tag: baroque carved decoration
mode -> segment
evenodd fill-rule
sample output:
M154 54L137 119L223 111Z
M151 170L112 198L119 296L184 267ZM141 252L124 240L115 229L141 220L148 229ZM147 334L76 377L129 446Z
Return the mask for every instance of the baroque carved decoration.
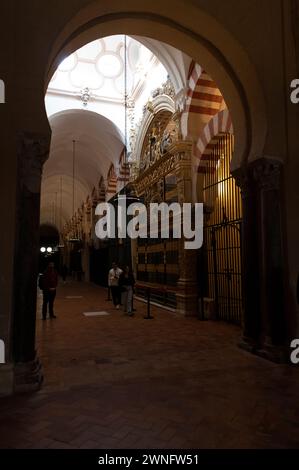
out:
M163 155L167 153L169 148L173 144L178 140L179 134L176 122L168 118L168 122L164 122L165 117L161 117L160 121L158 116L157 119L152 125L148 132L145 140L146 144L140 158L139 170L143 171L150 167L158 161L160 160Z
M148 168L135 180L134 185L136 192L138 196L145 193L146 190L166 176L168 174L172 172L178 172L181 165L185 166L184 165L191 162L191 152L192 144L187 142L178 142L170 147L168 152L165 154L150 167Z
M89 88L87 87L80 91L80 98L84 107L88 107L87 106L91 99L91 93Z
M156 203L161 204L164 200L164 181L165 180L161 179L155 183L151 186L146 188L144 194L144 201L145 205L147 205L151 203Z
M169 77L168 77L166 82L162 84L162 86L158 88L155 89L152 93L152 97L154 98L160 95L166 95L172 98L173 100L175 97L175 90L173 85Z

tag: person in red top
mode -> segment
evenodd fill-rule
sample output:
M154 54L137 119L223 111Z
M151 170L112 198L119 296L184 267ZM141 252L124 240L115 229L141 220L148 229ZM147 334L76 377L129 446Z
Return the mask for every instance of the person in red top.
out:
M53 308L54 308L54 302L56 295L56 290L58 282L58 275L53 262L50 262L46 270L42 276L40 283L40 286L43 292L43 297L42 316L45 321L47 317L47 308L49 303L49 312L50 318L56 318Z

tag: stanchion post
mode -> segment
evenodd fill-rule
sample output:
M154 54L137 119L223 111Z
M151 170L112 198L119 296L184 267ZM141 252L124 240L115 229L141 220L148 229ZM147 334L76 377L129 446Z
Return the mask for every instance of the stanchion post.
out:
M151 316L150 311L150 306L151 294L151 290L148 286L147 291L147 316L143 318L146 319L155 319L153 318L155 317Z

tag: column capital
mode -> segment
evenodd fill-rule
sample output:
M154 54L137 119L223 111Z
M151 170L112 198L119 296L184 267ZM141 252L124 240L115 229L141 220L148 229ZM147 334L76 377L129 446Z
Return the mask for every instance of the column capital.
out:
M25 186L31 193L40 193L40 184L43 166L49 155L50 143L50 134L46 134L27 132L19 132L17 139L17 151L19 170L19 182L21 186Z
M233 171L232 174L236 182L236 184L240 189L242 198L244 199L248 198L251 193L252 193L253 187L253 183L251 175L249 170L248 167L244 167Z
M232 174L236 181L237 186L240 187L242 196L244 198L248 197L255 187L258 188L267 190L280 188L282 171L284 163L277 159L266 157L262 157L249 163L245 166L233 171Z
M255 161L250 164L251 169L254 181L258 186L259 188L267 190L279 190L281 183L281 178L283 166L283 163L279 160L267 157L263 157Z

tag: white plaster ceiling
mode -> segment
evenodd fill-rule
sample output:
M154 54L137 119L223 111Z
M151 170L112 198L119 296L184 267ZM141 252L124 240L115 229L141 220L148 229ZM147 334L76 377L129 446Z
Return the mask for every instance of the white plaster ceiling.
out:
M125 40L123 35L115 35L93 41L73 53L62 62L49 83L48 92L53 94L74 93L80 94L80 91L87 87L91 92L94 98L108 100L118 102L123 100L125 85ZM158 64L158 59L151 51L142 44L134 39L127 36L127 49L126 88L129 98L135 99L139 89L146 80L148 72Z
M49 83L48 92L53 93L78 93L87 86L95 97L119 101L123 99L125 83L125 50L124 46L125 40L122 34L99 39L88 44L73 53L62 62ZM126 35L127 47L127 90L129 98L136 99L138 91L146 80L149 72L160 62L167 71L174 85L177 94L185 87L191 59L180 51L166 44L153 39L139 36L130 37Z
M187 87L187 79L190 66L192 59L185 54L181 51L169 45L151 38L148 38L140 36L132 36L135 40L141 43L153 53L159 60L163 65L167 71L170 78L174 86L176 94L178 94Z

